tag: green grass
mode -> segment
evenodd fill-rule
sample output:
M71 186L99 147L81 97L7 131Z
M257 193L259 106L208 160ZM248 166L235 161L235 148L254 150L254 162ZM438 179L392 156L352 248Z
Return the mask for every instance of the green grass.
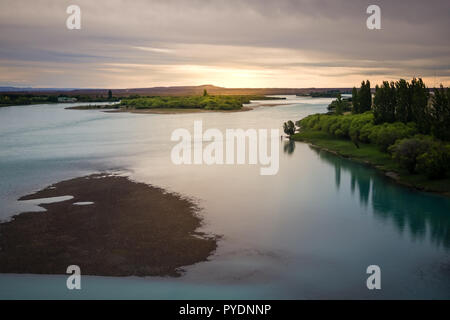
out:
M341 156L360 162L368 164L384 172L393 172L397 174L396 180L401 184L426 191L442 193L450 197L450 178L435 180L429 180L426 176L419 174L410 174L405 170L399 167L397 163L393 160L389 154L380 151L378 147L372 144L359 144L360 148L357 148L353 142L347 139L341 139L322 131L309 129L305 129L300 132L292 136L292 140L307 142L315 146L329 151Z

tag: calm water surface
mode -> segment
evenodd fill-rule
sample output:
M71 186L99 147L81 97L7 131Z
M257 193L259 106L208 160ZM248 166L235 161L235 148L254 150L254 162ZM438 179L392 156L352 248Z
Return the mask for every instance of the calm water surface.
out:
M5 220L24 210L39 210L35 203L18 202L16 198L62 180L105 170L120 170L135 180L159 186L194 199L202 208L201 214L205 221L202 231L222 236L218 249L209 261L186 267L184 276L176 279L155 277L129 277L119 278L86 276L82 277L82 290L76 292L65 289L66 276L20 275L0 274L0 298L98 298L189 299L240 298L244 299L373 298L450 298L450 199L414 191L395 185L371 169L311 148L307 144L282 141L280 145L280 170L276 176L259 176L259 165L221 166L174 166L170 159L170 152L175 143L170 141L171 132L177 128L188 128L192 133L194 120L202 120L204 129L217 128L223 131L233 128L279 128L288 119L297 120L311 113L324 112L331 99L298 98L289 95L284 103L294 103L275 107L259 107L250 112L165 115L111 114L95 110L64 110L67 104L24 106L0 108L0 219ZM382 290L370 291L366 288L366 267L373 264L380 265L382 273Z

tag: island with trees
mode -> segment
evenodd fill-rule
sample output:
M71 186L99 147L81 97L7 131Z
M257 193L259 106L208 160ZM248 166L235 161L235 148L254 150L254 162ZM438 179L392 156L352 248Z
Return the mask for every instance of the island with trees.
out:
M340 97L333 102L334 106L333 111L326 114L314 114L295 122L290 121L284 124L284 131L293 140L307 142L314 146L357 161L372 165L400 183L421 190L440 193L450 197L450 89L442 87L432 90L428 89L420 77L409 82L403 79L396 82L383 82L380 86L376 85L373 98L369 81L363 81L360 89L352 88L351 112L344 112L348 107Z
M280 100L286 98L252 95L209 95L205 89L202 95L178 96L142 96L134 95L121 99L120 103L113 105L92 105L71 107L67 109L108 109L112 108L119 109L114 112L161 113L193 112L212 111L239 111L250 110L250 108L245 108L243 104L248 104L253 100Z

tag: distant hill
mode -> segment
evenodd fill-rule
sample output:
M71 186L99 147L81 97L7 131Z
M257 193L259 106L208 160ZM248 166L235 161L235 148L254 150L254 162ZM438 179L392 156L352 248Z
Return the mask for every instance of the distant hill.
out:
M173 96L196 95L201 95L206 88L208 94L215 95L290 95L303 94L311 92L325 92L329 90L339 90L348 91L352 88L229 88L219 87L212 85L201 85L199 86L180 86L158 87L140 88L118 89L112 89L113 95L117 97L133 95L158 96ZM26 88L0 87L0 92L14 92L40 94L63 94L71 96L80 95L97 96L102 95L106 96L109 89L60 89L50 88L46 89Z
M60 92L67 91L72 91L78 89L76 88L42 88L22 87L2 86L0 86L0 92L4 92L2 93L9 92L49 92L62 91Z
M6 86L0 86L0 92L16 92L21 91L30 90L33 88L29 87L25 88L21 88Z

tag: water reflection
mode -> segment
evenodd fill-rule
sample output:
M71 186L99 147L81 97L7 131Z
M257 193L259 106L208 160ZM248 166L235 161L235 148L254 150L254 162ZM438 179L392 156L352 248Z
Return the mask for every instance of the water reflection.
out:
M293 154L293 153L295 149L295 141L289 140L287 141L285 141L284 144L283 148L284 152L290 155Z
M336 188L344 187L346 185L341 183L342 176L346 172L350 177L350 186L353 196L357 188L359 195L359 200L361 205L366 206L370 203L376 218L385 221L391 222L401 234L406 230L414 240L422 240L429 238L431 242L437 246L442 246L450 250L450 199L437 195L427 194L401 187L375 171L375 170L323 151L311 147L319 156L321 160L333 166L335 170L335 176Z

